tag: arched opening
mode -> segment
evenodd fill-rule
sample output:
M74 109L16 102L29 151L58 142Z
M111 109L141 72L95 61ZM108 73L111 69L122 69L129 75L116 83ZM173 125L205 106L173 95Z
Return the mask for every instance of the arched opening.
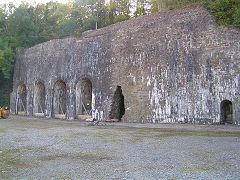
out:
M55 118L65 119L66 117L66 86L65 82L64 82L60 80L56 82L54 87L54 91L53 106L53 113Z
M77 84L76 87L76 116L78 119L85 120L88 118L90 118L92 114L92 84L90 80L86 78L82 78Z
M124 95L123 97L121 86L117 86L117 88L114 94L111 106L111 109L109 117L111 119L118 119L120 121L122 117L125 113L124 99Z
M35 84L34 95L33 106L34 104L33 108L33 112L35 116L44 116L45 104L45 89L44 84L40 82L36 82Z
M227 123L232 124L233 122L233 111L232 102L228 100L225 100L221 102L221 122L223 123Z
M17 91L17 98L16 109L16 113L19 115L26 115L26 97L27 93L25 84L22 84L18 86Z

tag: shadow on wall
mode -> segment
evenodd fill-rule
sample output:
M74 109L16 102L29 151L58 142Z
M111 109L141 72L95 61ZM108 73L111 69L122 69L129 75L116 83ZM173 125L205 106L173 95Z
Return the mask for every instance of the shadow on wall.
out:
M54 87L54 91L53 106L53 113L55 118L65 119L66 117L66 85L64 81L60 80L56 82Z
M16 114L21 115L26 115L26 96L27 94L26 89L26 85L24 84L22 84L18 86L17 90L17 94L16 109Z
M77 83L76 90L76 114L79 115L90 115L91 113L92 107L92 84L90 80L86 78L83 79L82 79Z
M125 114L124 97L122 93L122 91L121 86L117 86L117 88L114 94L111 106L111 110L109 116L110 119L118 119L120 121L124 114Z
M33 114L36 116L44 116L45 104L45 88L43 83L41 82L36 82L35 85L34 92L33 109Z

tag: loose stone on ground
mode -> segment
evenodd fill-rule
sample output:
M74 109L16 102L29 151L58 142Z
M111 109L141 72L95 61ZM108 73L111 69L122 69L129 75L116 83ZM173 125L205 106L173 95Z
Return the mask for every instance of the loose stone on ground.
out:
M0 120L0 127L5 130L0 132L0 179L47 179L51 178L56 179L239 179L240 175L240 127L238 126L172 124L163 124L111 123L104 123L104 126L87 126L89 122L70 121L19 116L10 116L10 119Z

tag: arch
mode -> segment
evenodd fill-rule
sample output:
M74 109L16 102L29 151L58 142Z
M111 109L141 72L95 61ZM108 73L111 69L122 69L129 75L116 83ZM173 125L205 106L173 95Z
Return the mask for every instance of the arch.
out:
M223 100L221 103L220 107L221 109L221 123L227 123L232 124L233 122L233 105L231 101L227 100Z
M27 103L26 99L27 93L26 89L26 85L24 84L20 84L17 89L17 99L16 103L17 101L16 106L16 114L21 115L26 115L26 101Z
M54 86L53 109L53 114L55 118L59 118L64 119L66 118L66 85L64 81L60 80L57 80Z
M86 116L85 118L89 118L87 116L91 116L92 114L92 85L91 81L87 78L83 78L77 83L76 88L76 115L78 119L84 119L84 117L85 116Z
M33 106L33 114L37 116L44 116L45 104L45 87L43 83L38 81L38 82L35 83L34 93Z
M120 121L122 117L125 113L124 96L123 97L121 86L117 86L117 88L114 94L111 106L111 110L109 116L110 119L118 119Z

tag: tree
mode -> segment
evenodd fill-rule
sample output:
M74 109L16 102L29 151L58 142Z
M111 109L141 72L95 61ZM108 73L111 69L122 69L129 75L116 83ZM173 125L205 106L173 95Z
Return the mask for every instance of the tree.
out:
M13 51L11 47L9 42L8 31L8 23L6 11L4 9L0 8L0 70L4 76L4 77L8 79L10 78L13 65L15 56Z
M148 1L146 0L137 0L136 5L136 9L134 13L134 15L135 17L148 14L148 10L149 12L148 7Z
M35 45L38 41L38 31L37 27L34 23L32 17L33 19L33 7L31 7L27 4L23 4L21 5L15 9L14 13L9 16L9 26L8 28L9 34L14 40L16 44L15 43L15 47L29 47Z
M219 25L223 25L227 26L232 25L238 25L239 19L240 0L209 0L205 2L204 5L216 18L218 26Z
M9 97L11 89L12 83L11 78L13 66L14 62L15 54L13 50L9 41L8 32L8 26L7 11L8 6L2 6L4 7L0 7L0 106L8 106L9 104ZM9 12L8 13L10 13L11 8L9 8Z
M14 63L15 54L11 48L11 46L10 48L7 40L6 40L2 37L0 40L0 68L4 76L4 78L9 79L10 79L12 70Z
M233 25L239 28L240 30L240 9L239 6L236 10L234 16L233 14L234 20Z

